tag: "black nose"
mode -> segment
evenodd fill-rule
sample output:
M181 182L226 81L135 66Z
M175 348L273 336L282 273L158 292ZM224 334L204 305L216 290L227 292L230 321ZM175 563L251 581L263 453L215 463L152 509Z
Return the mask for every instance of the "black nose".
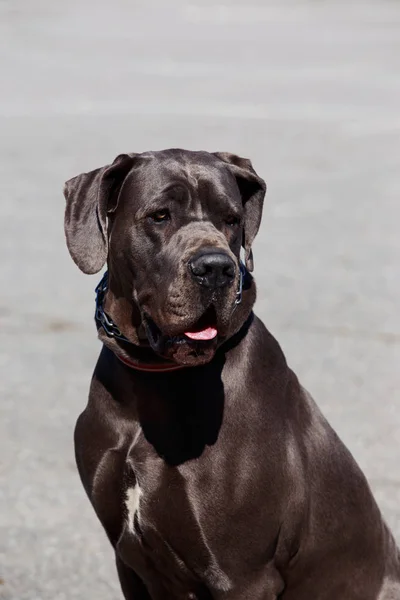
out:
M192 258L189 264L190 269L193 277L199 284L208 288L221 288L226 286L233 282L235 275L235 263L226 253L220 252L203 253Z

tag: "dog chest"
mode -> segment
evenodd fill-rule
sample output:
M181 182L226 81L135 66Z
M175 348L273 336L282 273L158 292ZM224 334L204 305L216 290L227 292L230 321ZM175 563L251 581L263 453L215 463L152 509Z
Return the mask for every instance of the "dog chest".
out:
M131 566L145 582L160 581L170 595L163 597L194 599L229 597L246 580L251 580L252 574L262 564L266 565L273 554L273 541L279 526L266 509L254 487L252 479L245 485L236 477L236 489L232 488L232 468L237 467L240 453L235 457L233 452L226 456L220 453L216 459L214 448L208 448L199 459L177 466L169 466L149 448L143 438L139 437L136 447L131 449L124 486L123 501L123 526L117 549L124 562ZM242 564L241 570L237 571L236 564ZM204 590L208 590L211 596L207 596ZM265 534L260 533L265 525Z
M123 501L123 522L122 531L117 547L117 551L125 562L135 570L150 587L155 579L165 595L190 600L204 600L212 597L207 590L228 591L232 585L230 580L219 563L217 549L207 534L187 484L177 468L164 467L157 459L143 468L146 461L142 458L137 469L132 474L132 461L130 461ZM154 597L158 598L158 591L154 590Z

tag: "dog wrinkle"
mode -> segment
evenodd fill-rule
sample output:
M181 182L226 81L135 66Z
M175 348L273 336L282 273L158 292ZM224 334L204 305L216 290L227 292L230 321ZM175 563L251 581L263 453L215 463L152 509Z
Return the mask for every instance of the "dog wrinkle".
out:
M194 250L197 242L200 246L211 245L221 243L224 248L229 248L225 237L210 221L192 221L181 227L175 235L177 241L180 242L184 241L192 244L190 249Z

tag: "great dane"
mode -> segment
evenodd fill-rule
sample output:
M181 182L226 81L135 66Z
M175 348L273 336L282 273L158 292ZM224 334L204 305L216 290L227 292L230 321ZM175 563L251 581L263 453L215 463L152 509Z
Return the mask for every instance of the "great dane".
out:
M96 323L103 346L93 375L88 405L77 421L75 436L76 459L82 483L114 549L119 576L125 600L400 600L400 554L360 469L287 364L279 344L252 311L257 293L253 276L252 244L259 228L266 187L248 160L231 154L174 150L119 155L112 164L78 176L66 182L65 234L70 254L83 273L98 273L107 262L108 270L97 290Z

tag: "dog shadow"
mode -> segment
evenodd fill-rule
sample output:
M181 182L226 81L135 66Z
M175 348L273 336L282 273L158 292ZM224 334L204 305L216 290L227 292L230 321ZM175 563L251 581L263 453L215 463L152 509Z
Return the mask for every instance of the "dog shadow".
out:
M226 354L239 343L246 333L252 319L252 315L245 326L219 349L211 362L205 365L167 373L148 374L143 373L143 393L138 394L138 415L145 438L154 448L159 456L172 466L177 466L201 456L207 446L213 446L217 441L223 420L225 397L222 372L226 359ZM151 377L151 386L147 384Z

